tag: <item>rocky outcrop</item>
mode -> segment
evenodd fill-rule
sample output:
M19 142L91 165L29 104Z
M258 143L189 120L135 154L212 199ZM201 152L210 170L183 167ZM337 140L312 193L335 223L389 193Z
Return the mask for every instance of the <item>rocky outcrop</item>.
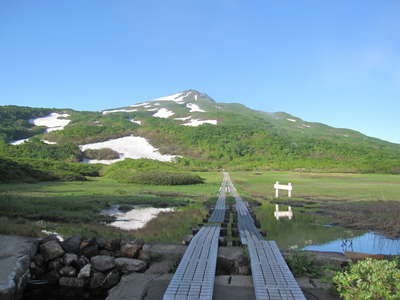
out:
M13 300L20 299L29 276L29 268L31 259L37 251L38 243L37 239L15 236L10 236L0 235L0 300ZM39 257L38 261L45 259Z

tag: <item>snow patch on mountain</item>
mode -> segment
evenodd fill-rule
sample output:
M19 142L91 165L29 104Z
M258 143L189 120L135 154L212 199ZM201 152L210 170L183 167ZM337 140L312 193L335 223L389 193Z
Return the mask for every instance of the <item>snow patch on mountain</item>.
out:
M165 108L162 108L158 110L157 113L153 114L154 117L163 118L168 118L175 114L175 113Z
M144 158L157 160L162 161L173 161L176 156L174 155L165 155L160 153L157 148L153 147L145 138L136 136L127 136L122 138L112 139L107 141L83 145L79 146L82 152L88 149L95 149L109 148L119 153L120 157L119 159L107 160L91 160L87 159L83 162L92 163L96 163L111 164L123 160L127 158L137 159Z
M57 142L53 142L43 139L40 140L40 141L46 144L48 144L52 145L57 144Z
M190 117L192 116L187 116L189 117L174 118L174 120L179 120L184 121L192 118Z
M110 113L123 112L134 112L138 110L136 109L115 109L117 110L113 110L103 111L102 114L105 115Z
M154 99L152 100L155 101L171 101L176 102L180 104L182 104L182 101L183 97L181 96L185 96L185 93L184 93L180 92L182 93L178 93L171 95Z
M138 120L130 119L129 121L133 123L135 123L141 125L142 123L142 121Z
M197 104L189 103L185 105L187 106L186 107L190 109L190 112L205 112L204 110L200 109L200 108Z
M184 126L189 126L196 127L205 124L217 125L217 120L203 120L191 119L190 122L182 124Z
M65 119L71 115L68 114L50 113L52 114L47 115L47 116L29 120L29 122L37 126L43 126L47 127L46 132L56 131L57 130L61 130L71 122L71 120L67 119Z
M26 139L14 140L16 141L12 141L8 144L15 145L19 145L24 143L30 139L28 138L24 138Z
M293 119L287 118L288 121L293 122L297 122L297 120Z

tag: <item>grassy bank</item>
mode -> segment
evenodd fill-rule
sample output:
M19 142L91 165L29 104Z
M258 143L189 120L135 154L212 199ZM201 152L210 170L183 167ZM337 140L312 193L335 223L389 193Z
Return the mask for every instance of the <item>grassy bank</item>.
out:
M392 237L398 237L400 233L400 221L396 216L400 209L400 175L323 173L274 172L265 172L261 173L251 172L232 172L231 176L240 193L245 196L256 199L263 204L255 210L264 228L275 234L286 232L291 229L299 234L303 231L304 239L307 239L306 231L321 232L321 237L328 235L326 230L317 228L305 230L298 229L311 223L335 223L350 228L376 231ZM280 192L282 196L277 203L283 204L292 204L296 218L293 222L287 220L275 221L273 217L274 206L269 201L275 202L273 184L277 181L284 184L291 182L294 187L293 198L289 200L286 196L284 191ZM312 239L314 243L319 234L315 234ZM283 205L283 209L287 208Z
M37 226L38 221L44 221L47 230L59 232L66 235L74 234L115 236L127 234L125 232L100 224L111 219L98 214L101 210L114 204L133 205L143 204L158 207L178 207L175 214L163 214L155 220L150 222L144 229L129 233L149 240L172 241L178 241L186 234L190 233L190 228L199 222L204 212L201 203L216 194L222 177L220 173L200 173L205 180L204 184L177 186L162 186L119 183L109 178L91 178L87 181L81 182L46 182L31 184L0 184L0 215L8 220L3 219L3 224L12 224L8 226L3 226L3 234L7 231L17 234L20 227L21 234L38 235L43 226Z

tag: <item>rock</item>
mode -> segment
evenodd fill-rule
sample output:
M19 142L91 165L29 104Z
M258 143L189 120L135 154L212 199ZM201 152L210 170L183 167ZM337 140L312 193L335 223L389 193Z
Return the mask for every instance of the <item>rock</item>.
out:
M72 253L66 253L64 256L63 261L64 259L64 264L68 266L77 264L78 260L78 256L76 254Z
M39 243L40 245L46 243L50 241L55 241L59 242L60 241L56 235L55 234L51 234L39 240Z
M60 276L58 272L54 270L51 270L51 271L45 274L40 278L48 281L50 285L54 285L58 283Z
M144 244L143 240L138 239L138 240L126 242L123 243L122 242L120 252L121 250L121 256L131 258L136 258L138 255L140 250Z
M43 256L45 260L45 261L49 261L64 255L65 252L57 240L51 240L47 242L40 245L40 251Z
M31 274L36 275L34 276L38 277L44 274L45 272L45 268L42 266L38 266L33 260L30 265L30 268Z
M81 254L82 254L87 257L90 258L94 256L98 255L99 252L97 244L94 244L90 245L90 244L88 245L82 249L81 250Z
M106 250L102 249L104 250L100 250L99 253L99 255L101 255L114 256L114 253L112 251Z
M96 238L96 241L98 245L99 249L106 249L107 243L107 241L103 238Z
M58 258L54 260L50 261L48 265L50 270L55 270L53 271L59 272L64 265L63 262L64 262L63 258L59 257L61 258Z
M81 241L81 237L79 236L73 236L69 238L62 242L62 246L66 252L77 254L79 254Z
M107 274L104 280L103 285L102 287L105 289L109 289L115 286L120 280L120 275L118 271L117 270L113 270Z
M33 258L33 260L37 266L43 266L44 262L45 264L44 257L40 254L36 254Z
M128 274L134 272L143 272L146 268L147 264L143 261L138 259L124 258L117 258L116 260L115 258L115 263L118 269L124 274Z
M114 268L115 266L115 260L113 257L109 256L102 255L98 255L91 258L91 264L93 267L95 269L101 272L105 272Z
M248 275L250 271L249 268L249 263L248 259L244 255L243 248L239 247L220 247L218 253L217 263L218 269L220 274L233 275Z
M147 289L152 282L157 276L157 275L138 273L131 273L133 274L123 276L119 284L110 290L109 291L108 296L105 300L128 300L126 299L134 300L138 300L143 299L146 294ZM157 298L162 299L162 296ZM151 299L158 299L156 298L148 298Z
M96 289L101 288L103 284L105 279L105 275L103 273L99 272L94 272L90 280L90 288L92 289Z
M167 274L173 272L176 268L179 263L179 260L173 261L175 260L163 260L163 261L152 263L149 267L145 272L147 274Z
M144 244L139 254L138 259L148 262L150 262L151 258L150 251L151 245L147 244Z
M2 300L17 299L21 297L27 281L29 278L29 269L31 258L36 254L38 246L38 239L15 236L0 235L0 299Z
M173 260L180 259L183 255L187 248L188 247L184 245L174 244L170 244L159 243L155 244L149 244L144 248L142 249L141 254L143 253L144 256L149 257L149 261L160 261L165 259L169 260Z
M76 273L76 269L71 266L66 266L62 268L59 272L61 276L72 277L74 277L75 276L77 272Z
M89 278L91 273L91 266L92 265L88 264L84 266L80 271L78 275L78 278L81 279Z
M59 280L59 285L61 286L77 288L83 288L85 284L85 281L82 279L67 277L61 277Z
M184 238L182 243L185 245L189 245L189 244L191 241L193 237L193 235L186 235Z
M77 264L79 268L82 268L90 262L89 259L84 256L80 256L78 259Z

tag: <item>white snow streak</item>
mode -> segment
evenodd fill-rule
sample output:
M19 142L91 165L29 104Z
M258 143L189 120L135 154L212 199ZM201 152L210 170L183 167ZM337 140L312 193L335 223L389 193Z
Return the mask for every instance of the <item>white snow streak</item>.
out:
M160 108L162 109L159 109L157 113L153 114L154 117L164 118L168 118L176 113L173 113L175 112L169 111L169 110L165 108Z
M52 142L47 140L41 139L41 143L42 142L46 144L50 144L53 145L58 143L56 142Z
M171 161L177 156L171 155L164 155L159 152L157 148L153 147L145 138L136 136L128 136L124 137L96 143L83 145L80 146L81 151L84 151L88 149L96 149L109 148L119 153L120 157L119 159L109 160L86 160L83 162L94 163L98 163L111 164L115 162L120 161L126 158L130 158L135 159L145 158L157 160L162 161Z
M71 120L65 118L70 117L69 116L69 114L52 113L47 116L34 119L30 120L31 123L37 126L43 126L47 127L46 132L56 131L57 130L61 130L71 122Z
M297 122L297 120L288 118L287 120L291 122Z
M135 123L141 125L142 123L142 121L138 120L130 119L130 122Z
M113 110L103 111L102 114L105 115L110 113L123 112L134 112L138 110L136 109L115 109L117 110Z
M16 140L9 143L12 145L19 145L24 143L30 139L28 138L24 139Z
M197 104L189 103L187 105L186 103L186 108L187 106L190 110L190 112L205 112L204 110L200 109L200 108Z
M184 121L192 118L190 117L192 116L187 116L189 117L174 118L174 120L180 120Z
M204 124L208 124L217 125L217 120L201 120L193 119L189 122L181 125L186 126L191 126L196 127Z

